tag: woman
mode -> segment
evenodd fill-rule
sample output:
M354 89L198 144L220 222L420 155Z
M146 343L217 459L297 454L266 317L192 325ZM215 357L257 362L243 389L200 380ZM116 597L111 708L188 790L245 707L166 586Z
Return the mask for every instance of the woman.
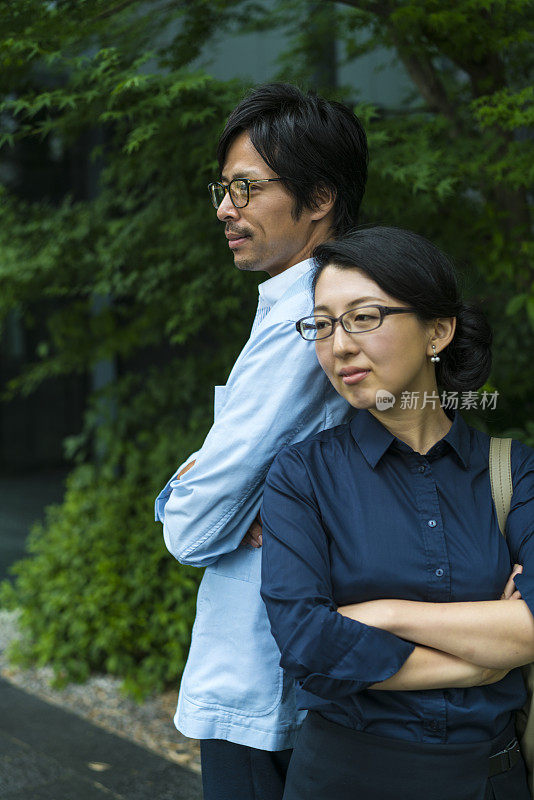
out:
M297 679L300 706L309 711L292 758L283 800L526 800L530 797L513 727L513 712L524 704L525 692L519 666L534 660L534 463L534 451L516 441L512 447L513 501L507 524L507 540L500 533L492 500L488 469L489 437L469 427L454 410L443 410L439 392L458 393L478 389L488 377L491 360L491 333L481 313L461 303L453 267L437 248L413 233L391 228L364 229L317 247L314 315L296 323L301 336L315 342L318 359L336 390L358 411L350 422L281 451L267 477L263 506L262 593L282 656L281 665Z

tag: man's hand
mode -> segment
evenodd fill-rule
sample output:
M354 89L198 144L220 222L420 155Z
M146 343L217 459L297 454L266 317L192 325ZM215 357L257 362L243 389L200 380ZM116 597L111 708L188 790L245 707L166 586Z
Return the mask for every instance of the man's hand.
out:
M522 565L518 564L514 564L511 574L506 584L503 592L500 599L505 600L509 600L522 599L520 591L516 587L513 580L516 575L522 573L523 569Z
M187 472L193 467L196 462L195 460L194 460L190 462L184 467L182 469L176 476L175 479L178 480Z
M241 545L249 545L255 548L258 548L262 546L262 523L259 511L258 514L251 526L241 542Z

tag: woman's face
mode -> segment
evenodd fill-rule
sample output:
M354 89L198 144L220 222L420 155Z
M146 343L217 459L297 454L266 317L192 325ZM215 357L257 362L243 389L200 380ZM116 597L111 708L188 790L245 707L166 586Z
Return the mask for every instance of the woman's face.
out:
M423 399L425 391L431 393L436 390L435 371L429 357L432 353L434 323L422 323L413 313L386 316L381 326L371 331L358 334L348 334L338 322L332 335L315 343L318 360L337 392L354 407L360 409L376 407L377 390L385 390L394 395L398 409L402 392L420 392L419 401ZM387 294L361 270L328 266L323 270L316 285L314 313L336 317L356 306L373 304L396 307L410 306Z

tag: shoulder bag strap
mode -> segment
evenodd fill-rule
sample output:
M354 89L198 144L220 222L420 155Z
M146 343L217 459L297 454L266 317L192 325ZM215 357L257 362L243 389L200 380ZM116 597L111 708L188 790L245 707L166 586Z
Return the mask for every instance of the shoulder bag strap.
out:
M511 438L502 439L491 436L489 454L489 470L492 496L497 513L498 522L501 533L505 536L506 521L510 508L513 489L511 471Z
M490 441L489 460L490 481L493 500L496 508L499 526L502 534L505 535L505 526L511 503L512 491L511 464L511 439L500 439L491 437ZM521 751L526 766L530 795L534 799L534 662L521 667L527 693L527 699L522 709L515 712L515 723Z

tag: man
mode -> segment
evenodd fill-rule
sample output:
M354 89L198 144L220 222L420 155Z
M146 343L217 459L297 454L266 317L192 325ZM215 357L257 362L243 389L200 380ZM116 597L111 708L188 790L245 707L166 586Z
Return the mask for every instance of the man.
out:
M184 735L200 739L205 800L280 800L293 743L303 716L296 709L292 683L279 668L279 655L260 596L261 524L258 514L265 475L279 448L346 420L351 407L334 392L317 362L313 346L305 342L295 330L295 321L309 313L313 304L310 290L311 252L317 244L355 225L365 186L368 158L365 134L357 117L347 108L281 83L258 87L238 105L229 118L217 148L222 180L210 184L210 193L238 269L267 272L270 278L259 286L259 304L250 337L237 360L225 387L216 387L214 423L200 451L192 455L174 475L156 501L156 518L163 522L166 546L181 563L206 568L199 592L190 652L182 680L174 724Z

